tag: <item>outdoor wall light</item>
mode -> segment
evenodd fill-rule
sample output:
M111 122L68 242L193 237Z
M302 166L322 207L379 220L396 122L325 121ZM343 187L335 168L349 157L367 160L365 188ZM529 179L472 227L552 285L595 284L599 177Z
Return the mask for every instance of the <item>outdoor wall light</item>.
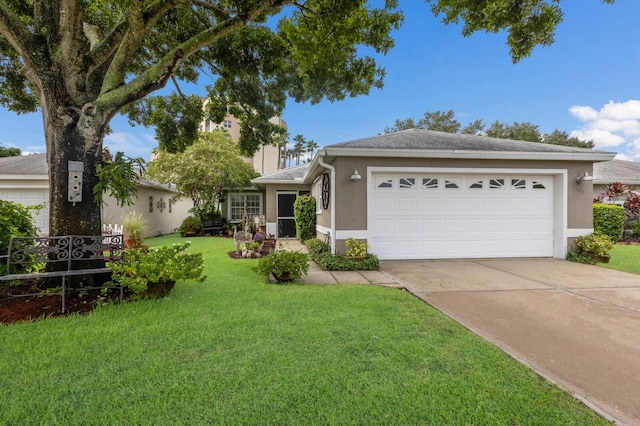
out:
M584 182L593 181L594 177L590 175L589 174L585 169L582 169L579 173L577 178L576 179L577 182L579 183Z
M362 178L357 169L358 168L355 168L353 173L350 178L351 180L355 182L361 180Z

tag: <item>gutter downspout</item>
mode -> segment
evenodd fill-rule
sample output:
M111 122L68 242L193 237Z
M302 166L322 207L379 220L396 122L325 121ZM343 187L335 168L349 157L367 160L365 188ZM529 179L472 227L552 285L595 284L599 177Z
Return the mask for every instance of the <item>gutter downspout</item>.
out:
M318 155L319 165L331 171L330 178L330 206L331 210L330 219L331 224L330 229L330 242L330 250L331 254L336 254L336 243L335 239L336 235L336 221L335 217L336 213L335 204L335 180L336 174L335 167L331 165L324 162L322 158L326 156L326 151L322 149L322 154Z

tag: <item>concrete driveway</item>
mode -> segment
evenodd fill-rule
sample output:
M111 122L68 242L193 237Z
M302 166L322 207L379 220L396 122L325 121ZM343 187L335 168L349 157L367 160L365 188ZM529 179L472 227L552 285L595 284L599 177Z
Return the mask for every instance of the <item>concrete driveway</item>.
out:
M381 270L393 276L409 291L481 336L492 342L545 377L557 383L605 416L620 423L640 425L640 276L588 265L583 265L556 259L502 259L496 260L418 261L381 261Z

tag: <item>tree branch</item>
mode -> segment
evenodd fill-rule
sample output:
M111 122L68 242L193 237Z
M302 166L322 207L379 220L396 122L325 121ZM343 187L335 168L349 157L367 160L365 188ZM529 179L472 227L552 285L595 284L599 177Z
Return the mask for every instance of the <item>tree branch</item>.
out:
M236 16L217 25L201 32L172 49L154 65L126 84L122 84L126 70L117 69L114 65L120 61L114 60L110 67L110 76L106 78L99 98L96 102L108 109L118 109L122 106L142 98L148 94L165 86L169 78L184 60L194 54L202 48L265 14L286 4L290 4L295 0L264 0L256 7L242 16ZM150 27L146 27L143 32L147 32ZM123 45L127 43L126 36Z
M5 0L0 0L0 34L5 38L24 60L27 65L33 67L34 64L38 63L36 58L32 55L36 52L36 42L34 37L25 24L10 8L7 4Z
M129 27L122 40L108 69L102 92L114 89L119 86L124 82L128 69L134 58L136 53L142 45L144 38L151 29L166 12L181 2L181 0L161 1L157 2L145 12L144 9L144 0L131 0L128 12L128 19Z

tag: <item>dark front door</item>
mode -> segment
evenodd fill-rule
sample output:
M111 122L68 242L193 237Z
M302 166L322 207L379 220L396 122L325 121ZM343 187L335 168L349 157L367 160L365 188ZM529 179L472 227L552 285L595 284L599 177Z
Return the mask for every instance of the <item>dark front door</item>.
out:
M277 192L277 238L297 238L294 214L294 203L298 195L298 192Z

